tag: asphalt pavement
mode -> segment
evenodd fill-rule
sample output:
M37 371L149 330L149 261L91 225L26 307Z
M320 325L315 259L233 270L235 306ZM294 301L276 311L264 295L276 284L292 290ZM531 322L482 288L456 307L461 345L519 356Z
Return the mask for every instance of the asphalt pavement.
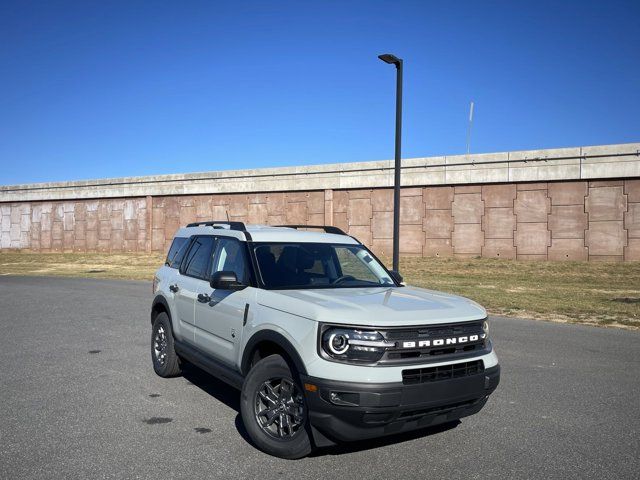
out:
M277 478L316 479L366 478L371 479L402 478L615 479L640 478L640 332L514 319L491 318L491 333L502 367L502 382L483 411L449 428L434 428L410 434L326 449L299 461L287 461L264 455L247 441L238 411L240 393L193 367L183 377L164 379L155 376L149 359L151 283L63 278L1 276L0 283L0 479L81 478L190 478Z

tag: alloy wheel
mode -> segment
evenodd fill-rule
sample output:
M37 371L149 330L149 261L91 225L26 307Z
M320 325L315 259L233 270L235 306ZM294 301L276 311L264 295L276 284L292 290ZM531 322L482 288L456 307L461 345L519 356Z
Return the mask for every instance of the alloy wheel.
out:
M304 400L302 394L296 385L291 379L283 378L265 380L257 391L255 399L255 418L262 430L270 436L281 439L288 439L293 437L303 428L305 416Z
M167 337L164 328L161 324L156 331L154 338L154 352L157 363L162 366L165 364L167 356Z

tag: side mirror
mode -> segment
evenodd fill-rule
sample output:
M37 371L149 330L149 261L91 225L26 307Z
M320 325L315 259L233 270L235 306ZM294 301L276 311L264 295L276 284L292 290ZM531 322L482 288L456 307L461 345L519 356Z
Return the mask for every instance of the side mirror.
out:
M399 272L394 270L390 270L389 272L391 276L395 282L400 284L403 283L404 280L402 276Z
M228 290L241 290L247 286L238 281L236 273L231 271L220 271L213 274L210 280L210 284L211 288L215 289Z

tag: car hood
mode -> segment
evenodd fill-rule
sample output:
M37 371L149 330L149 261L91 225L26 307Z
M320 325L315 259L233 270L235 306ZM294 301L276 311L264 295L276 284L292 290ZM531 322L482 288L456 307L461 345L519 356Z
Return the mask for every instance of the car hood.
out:
M486 311L478 304L463 297L415 287L398 287L281 290L261 290L257 302L264 306L321 322L328 322L357 325L389 326L400 325L419 325L476 320L486 317Z

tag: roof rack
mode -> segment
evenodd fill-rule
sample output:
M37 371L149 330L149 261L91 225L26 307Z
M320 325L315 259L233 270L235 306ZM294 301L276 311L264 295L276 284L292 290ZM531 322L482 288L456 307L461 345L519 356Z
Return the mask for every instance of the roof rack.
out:
M342 235L347 235L343 230L338 227L332 226L308 225L278 225L275 227L280 227L298 229L308 228L311 229L321 229L325 231L325 233L335 234Z
M202 222L197 222L189 223L186 227L210 226L214 227L222 228L223 224L229 227L229 230L233 230L246 232L246 228L244 222L234 221L204 221Z

